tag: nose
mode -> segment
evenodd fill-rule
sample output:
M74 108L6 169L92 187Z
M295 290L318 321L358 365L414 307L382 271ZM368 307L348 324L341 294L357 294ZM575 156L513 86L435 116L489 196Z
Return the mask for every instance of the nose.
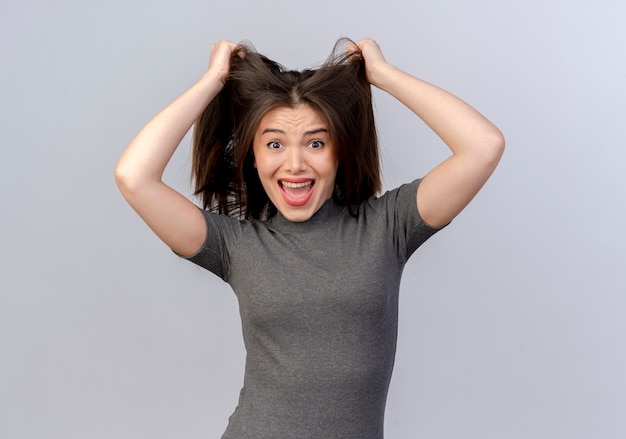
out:
M286 170L295 174L304 171L306 168L306 162L303 149L297 146L292 146L287 148L285 162L285 166Z

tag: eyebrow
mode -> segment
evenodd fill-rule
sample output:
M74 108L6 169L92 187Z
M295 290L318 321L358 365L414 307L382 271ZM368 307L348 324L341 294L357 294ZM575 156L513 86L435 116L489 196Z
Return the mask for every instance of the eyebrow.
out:
M320 133L325 132L323 133L328 133L328 130L325 128L317 128L304 132L304 135L311 135ZM267 133L272 133L285 134L287 133L283 130L276 128L267 128L263 130L261 134L263 135Z

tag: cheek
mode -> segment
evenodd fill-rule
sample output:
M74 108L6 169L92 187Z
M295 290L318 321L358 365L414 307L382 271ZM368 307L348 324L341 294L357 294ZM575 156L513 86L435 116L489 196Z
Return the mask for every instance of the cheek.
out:
M321 169L323 169L326 176L330 178L330 177L335 178L336 174L337 174L338 166L339 165L338 161L334 155L333 156L327 157L325 160Z
M270 180L276 171L278 166L275 158L273 159L263 154L258 154L260 155L256 156L254 161L257 172L262 182Z
M255 166L260 174L263 173L263 174L267 173L267 170L271 167L269 161L266 157L262 156L264 155L262 154L256 156L254 160Z

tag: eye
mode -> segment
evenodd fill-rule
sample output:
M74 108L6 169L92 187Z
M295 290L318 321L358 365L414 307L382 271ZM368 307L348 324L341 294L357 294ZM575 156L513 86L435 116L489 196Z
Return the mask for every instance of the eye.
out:
M271 141L267 143L267 147L271 149L279 149L283 146L282 145L280 142L276 141Z
M314 140L309 143L309 147L313 149L318 149L322 148L325 144L326 143L320 140Z

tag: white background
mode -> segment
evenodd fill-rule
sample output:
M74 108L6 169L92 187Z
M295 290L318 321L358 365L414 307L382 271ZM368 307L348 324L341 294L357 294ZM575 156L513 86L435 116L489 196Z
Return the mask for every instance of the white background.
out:
M626 252L623 169L626 165L626 3L620 0L507 2L491 0L363 1L110 1L104 2L27 0L0 5L0 435L3 439L219 438L235 405L242 379L244 355L236 301L227 284L173 255L125 204L113 182L113 168L119 154L145 122L194 82L207 66L210 45L219 39L250 40L260 52L292 68L316 67L327 55L338 37L376 38L389 61L466 99L501 128L508 142L500 167L480 195L448 228L424 245L407 266L402 286L398 355L387 407L386 438L626 438ZM409 111L382 93L375 92L386 190L422 175L447 155L447 150ZM189 195L189 141L186 137L166 174L167 182Z

